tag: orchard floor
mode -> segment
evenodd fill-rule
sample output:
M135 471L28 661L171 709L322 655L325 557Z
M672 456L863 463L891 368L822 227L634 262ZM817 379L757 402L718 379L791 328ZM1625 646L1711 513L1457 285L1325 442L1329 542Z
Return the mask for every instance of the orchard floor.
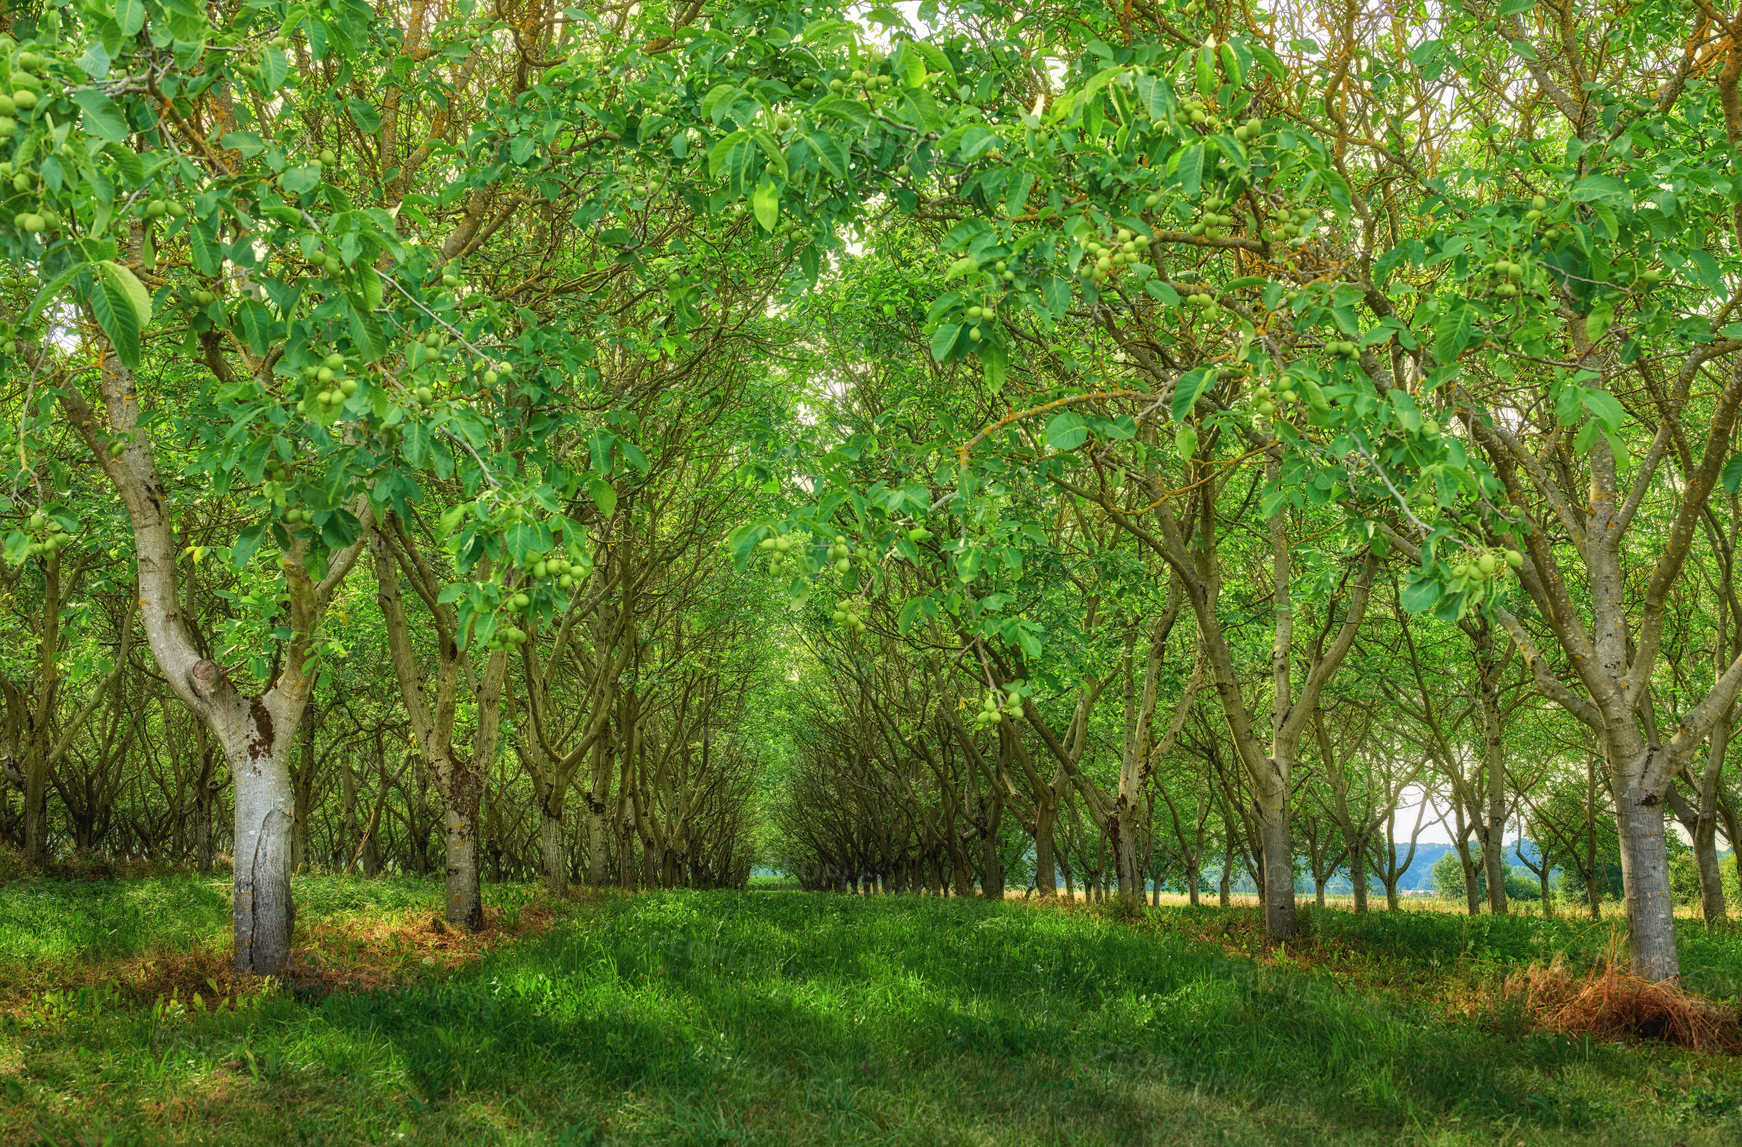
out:
M1252 1143L1735 1144L1742 1141L1742 1059L1651 1044L1605 1043L1539 1031L1494 989L1512 971L1559 955L1575 969L1596 962L1615 941L1614 924L1462 916L1441 912L1308 912L1306 938L1286 949L1264 944L1252 909L1160 907L1124 924L1097 907L756 891L587 897L551 906L517 885L490 888L491 930L477 939L431 927L441 890L419 882L298 878L299 977L267 989L233 983L223 972L228 905L223 882L173 877L121 882L18 881L0 888L0 1144L263 1143L1027 1144ZM1731 1003L1742 989L1742 936L1683 927L1683 961L1690 980Z

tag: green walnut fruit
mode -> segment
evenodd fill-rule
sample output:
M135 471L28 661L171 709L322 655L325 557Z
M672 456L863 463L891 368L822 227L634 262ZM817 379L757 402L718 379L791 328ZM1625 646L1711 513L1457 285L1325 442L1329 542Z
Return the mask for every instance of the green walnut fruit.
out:
M329 148L321 149L317 160L324 166L330 166L338 163L338 158L335 151Z

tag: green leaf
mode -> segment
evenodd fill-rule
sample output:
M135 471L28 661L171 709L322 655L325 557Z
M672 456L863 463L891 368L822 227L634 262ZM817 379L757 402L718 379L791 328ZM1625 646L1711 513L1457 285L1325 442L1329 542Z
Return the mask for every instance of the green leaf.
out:
M115 19L118 29L123 37L132 37L137 35L144 26L145 14L143 0L117 0L115 7Z
M538 552L540 538L537 530L530 524L524 521L519 521L511 524L504 533L504 541L510 555L517 565L522 565Z
M211 226L204 220L195 219L187 229L191 252L196 269L203 275L216 276L222 267L223 248Z
M100 139L111 142L123 142L130 136L130 129L119 107L100 90L93 88L79 88L72 93L73 98L83 111L83 122L89 132Z
M611 484L599 478L594 478L591 483L590 490L591 495L602 516L609 517L614 513L617 502L617 493Z
M752 204L754 217L764 230L771 233L775 230L779 217L780 193L766 172L752 195Z
M1608 431L1619 431L1625 420L1625 413L1619 402L1611 395L1604 390L1583 390L1580 396L1582 405L1604 424Z
M930 348L933 358L940 363L946 361L946 357L957 340L961 330L960 324L942 324L935 330L931 340Z
M454 505L443 513L439 519L435 535L438 541L445 539L452 534L469 507L464 503Z
M814 131L807 134L806 138L824 168L838 178L846 179L850 161L845 149L833 136L821 131Z
M1089 436L1089 431L1084 419L1079 415L1072 412L1058 414L1047 423L1046 436L1048 447L1053 450L1064 451L1074 450L1084 444Z
M1454 364L1458 357L1476 338L1476 314L1474 308L1459 299L1453 302L1439 317L1435 325L1434 355L1438 362L1444 365Z
M1171 413L1175 422L1184 422L1199 399L1216 382L1216 375L1210 368L1200 367L1186 373L1176 382L1171 402Z
M1422 613L1432 608L1438 601L1442 592L1442 587L1436 579L1415 574L1399 594L1399 602L1408 613Z
M724 171L730 178L741 179L747 170L749 162L756 152L748 131L739 130L729 134L714 144L709 153L709 174L716 177Z
M1182 150L1179 154L1175 172L1180 181L1182 193L1189 199L1197 196L1202 182L1206 153L1205 146L1199 142Z
M139 310L132 299L131 291L111 275L103 263L97 263L96 288L91 294L91 313L115 350L115 355L127 370L138 370L143 330L139 324ZM150 298L146 298L146 314L150 315Z
M751 134L755 143L765 154L775 177L783 180L789 178L789 169L784 152L776 138L768 130L758 129Z
M1726 462L1721 473L1721 480L1724 487L1730 494L1736 494L1742 487L1742 452L1730 457Z
M933 616L935 608L929 598L922 597L911 600L904 605L897 618L897 629L904 635L910 632L915 624L923 617Z
M957 259L952 263L945 276L946 281L955 278L959 275L977 272L980 268L980 261L972 255Z
M370 103L358 98L347 99L346 107L352 119L363 132L372 134L380 130L380 114Z
M268 524L261 522L240 531L231 547L230 554L231 563L235 569L241 570L246 568L268 534Z
M267 90L274 90L281 86L289 73L289 64L284 52L279 47L269 46L261 56L261 76Z
M1715 295L1723 297L1728 295L1720 268L1714 257L1705 250L1695 250L1688 253L1687 260L1699 282L1709 291Z

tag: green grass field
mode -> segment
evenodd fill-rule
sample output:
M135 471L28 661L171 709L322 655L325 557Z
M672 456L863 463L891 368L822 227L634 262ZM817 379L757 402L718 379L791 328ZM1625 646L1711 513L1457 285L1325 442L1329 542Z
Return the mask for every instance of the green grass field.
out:
M152 999L138 968L222 964L228 908L221 883L184 878L82 884L23 881L0 889L0 1143L989 1143L1498 1143L1735 1144L1742 1141L1742 1060L1651 1044L1604 1043L1542 1032L1484 1000L1505 973L1563 951L1574 964L1595 961L1614 940L1611 927L1419 913L1315 913L1299 952L1264 951L1250 910L1162 908L1129 925L1089 908L754 891L613 896L566 905L478 957L431 961L428 921L440 898L436 885L311 878L297 882L306 959L323 967L367 967L374 978L238 993L217 978L195 1009L185 990ZM1683 957L1690 976L1716 995L1735 995L1742 940L1688 930ZM497 923L512 931L533 900L529 889L491 888Z

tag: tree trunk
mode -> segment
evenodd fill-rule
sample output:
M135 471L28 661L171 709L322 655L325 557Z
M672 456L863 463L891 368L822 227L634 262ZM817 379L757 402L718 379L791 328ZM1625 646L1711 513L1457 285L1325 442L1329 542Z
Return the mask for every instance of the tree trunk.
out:
M224 746L235 789L235 830L233 892L233 914L236 972L281 975L289 969L294 912L291 888L291 835L295 814L288 758L295 741L287 736L262 747L252 736Z
M1727 909L1722 886L1720 865L1715 842L1716 832L1716 816L1702 810L1693 837L1693 849L1699 874L1703 916L1708 928L1716 927L1727 919Z
M636 874L634 848L634 833L632 824L625 818L620 821L617 844L619 885L625 891L634 891L636 887Z
M585 795L585 816L588 844L588 864L587 885L596 888L603 887L608 883L611 843L609 829L609 811L606 805L590 792Z
M1646 772L1644 763L1629 758L1630 769L1616 770L1614 787L1617 824L1626 908L1629 920L1629 948L1633 973L1654 981L1673 980L1679 976L1679 958L1675 946L1673 908L1668 869L1663 804L1656 795L1643 792L1636 780Z
M1455 847L1463 874L1465 889L1467 913L1471 916L1480 915L1481 892L1476 879L1477 868L1468 851L1467 839L1458 841Z
M569 867L564 835L563 817L566 791L551 785L539 796L538 803L540 815L540 847L542 874L547 891L558 896L565 892L568 884Z
M547 808L541 808L540 842L543 873L546 890L559 896L567 890L569 868L565 845L563 822L560 808L553 813Z
M982 839L982 858L983 872L981 884L983 899L1001 900L1003 896L1003 871L997 852L996 836L988 832Z
M604 887L608 881L610 855L609 808L609 792L613 761L606 737L602 736L594 744L589 786L582 795L587 835L588 857L587 885L596 888Z
M24 769L25 780L23 816L25 855L32 860L39 862L48 858L47 785L46 730L30 729Z
M214 820L213 809L215 793L209 784L202 786L202 794L199 799L196 856L197 872L203 877L210 877L214 858L213 853Z
M1487 886L1487 898L1492 915L1507 914L1503 849L1507 815L1504 747L1499 698L1499 681L1502 665L1494 655L1491 624L1484 617L1476 627L1477 665L1479 680L1479 694L1483 723L1486 809L1480 835Z
M959 844L951 848L952 874L952 891L955 896L964 898L972 894L973 880L969 867L966 852Z
M1294 860L1285 788L1272 794L1259 796L1254 803L1260 825L1263 869L1263 892L1267 933L1276 939L1292 939L1298 934L1293 869Z
M1136 804L1122 793L1112 816L1108 818L1108 827L1112 836L1116 878L1121 899L1132 905L1142 905L1144 883L1138 837L1136 830Z
M1055 897L1057 890L1057 875L1054 848L1054 828L1056 821L1056 805L1050 806L1043 801L1036 810L1036 825L1034 837L1036 848L1036 885L1038 895L1043 898Z
M477 829L484 781L479 769L455 761L450 766L451 771L444 796L443 822L446 919L448 923L474 931L481 929L484 923Z
M43 563L44 595L38 618L36 655L38 662L36 691L25 725L27 740L25 756L24 835L26 856L37 862L48 858L47 792L51 730L58 690L59 619L62 601L60 561L53 553Z
M1366 869L1365 840L1353 843L1351 847L1351 871L1353 910L1358 913L1364 913L1368 911L1369 878Z

